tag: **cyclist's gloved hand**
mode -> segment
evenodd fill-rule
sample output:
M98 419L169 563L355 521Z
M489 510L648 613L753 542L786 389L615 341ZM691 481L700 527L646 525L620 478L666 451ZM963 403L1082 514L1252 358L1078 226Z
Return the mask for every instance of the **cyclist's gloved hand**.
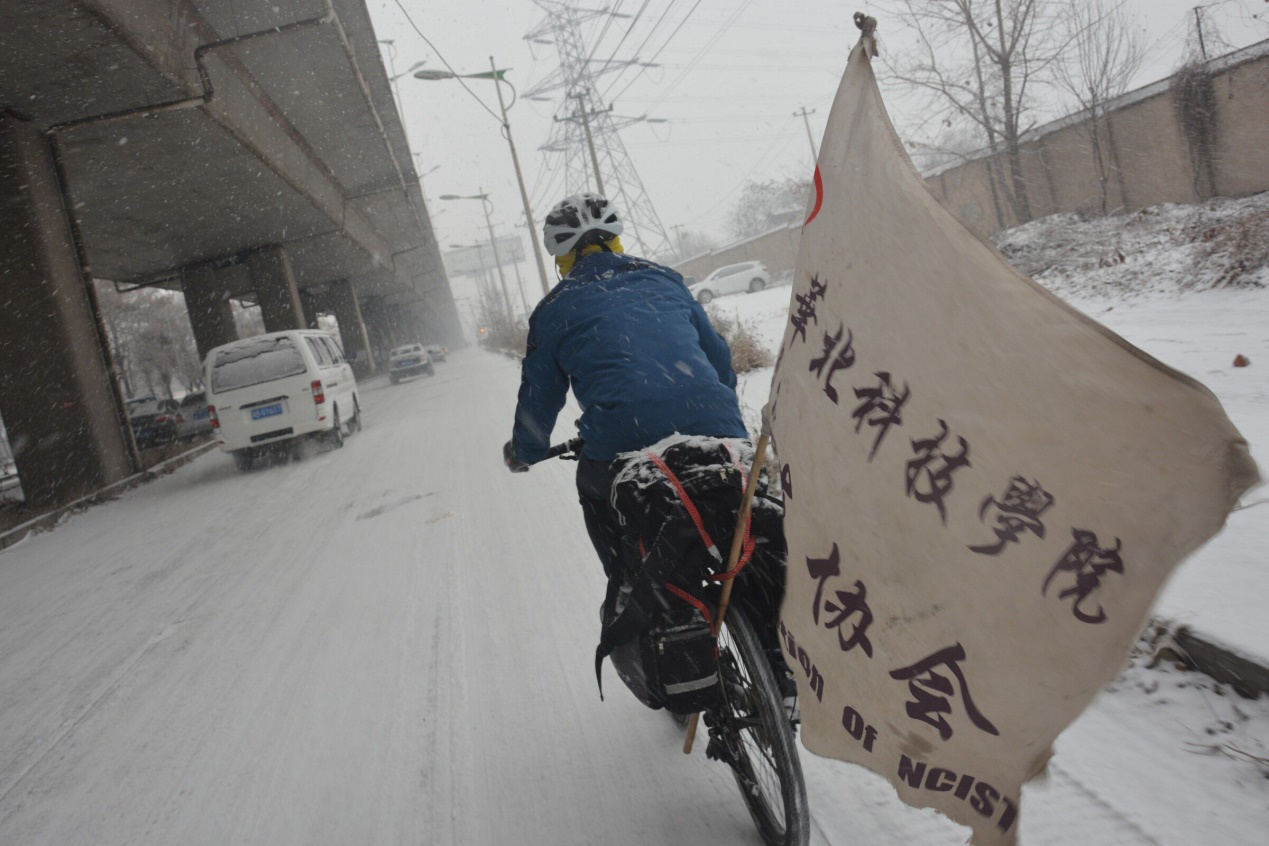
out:
M519 459L515 454L512 442L508 441L503 448L503 455L504 463L511 472L516 473L527 472L530 468L529 464Z

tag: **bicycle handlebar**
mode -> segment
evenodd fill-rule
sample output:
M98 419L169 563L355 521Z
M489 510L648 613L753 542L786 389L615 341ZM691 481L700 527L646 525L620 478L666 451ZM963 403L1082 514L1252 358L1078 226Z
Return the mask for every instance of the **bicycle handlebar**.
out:
M580 457L583 444L583 439L579 436L566 442L552 446L549 451L547 457L548 459L559 457L568 460L575 460Z

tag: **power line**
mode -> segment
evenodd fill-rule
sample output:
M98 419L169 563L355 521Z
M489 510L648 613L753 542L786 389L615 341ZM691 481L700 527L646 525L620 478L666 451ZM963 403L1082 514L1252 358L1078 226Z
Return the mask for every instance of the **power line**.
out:
M656 60L672 41L701 3L701 0L696 0L696 2L661 46L653 55L649 61L650 64L655 62ZM625 86L615 99L620 97L642 76L642 72Z
M589 55L587 58L588 62L593 60L594 56L607 33L613 21L616 19L625 0L618 0L612 12L608 15ZM645 0L645 8L649 0ZM639 12L642 13L642 7Z
M683 71L663 92L660 98L653 104L653 108L663 100L687 75L709 51L752 2L752 0L745 0L736 10L731 17L713 36Z
M393 0L412 28L437 56L454 77L471 96L478 101L485 110L501 125L503 121L501 116L490 108L465 82L462 77L450 64L439 50L414 22L409 13L402 4L400 0Z
M740 144L752 144L770 140L783 139L787 137L787 130L784 134L751 136L723 139L711 138L671 141L667 140L663 141L658 139L655 143L651 142L632 144L627 145L627 149L661 149L667 147L688 147L704 145L719 147Z
M566 192L584 191L591 183L602 183L609 198L617 202L623 210L629 239L645 255L651 256L671 250L671 243L619 134L621 123L599 96L595 80L603 73L625 67L608 62L601 68L594 68L588 60L588 52L581 37L581 23L598 13L579 9L558 0L533 0L548 16L525 36L530 40L553 42L559 56L559 69L532 89L526 96L564 89L563 103L576 103L573 112L561 107L547 142L540 150L566 152L563 171Z
M644 0L631 23L626 29L618 43L602 67L599 72L601 73L608 68L611 64L617 52L633 30L636 25L649 4L652 0ZM588 63L592 60L603 38L603 33L601 33L600 39L596 41L595 46L587 60Z
M782 152L788 147L790 131L796 126L794 119L790 117L785 119L786 123L784 130L781 134L775 137L772 143L755 162L746 174L736 183L734 187L720 197L718 201L704 212L693 218L690 222L695 222L702 219L730 200L733 195L747 184L751 176L763 164L773 152ZM777 151L777 146L781 141L785 141L784 146Z
M641 55L643 50L660 27L671 10L676 4L677 0L670 0L663 11L661 15L653 25L643 40L633 53L637 58ZM609 88L604 92L603 96L607 98L607 93L615 87L624 73L624 69L617 74ZM636 74L636 78L644 72L641 69L640 73ZM655 54L652 60L648 61L655 62Z

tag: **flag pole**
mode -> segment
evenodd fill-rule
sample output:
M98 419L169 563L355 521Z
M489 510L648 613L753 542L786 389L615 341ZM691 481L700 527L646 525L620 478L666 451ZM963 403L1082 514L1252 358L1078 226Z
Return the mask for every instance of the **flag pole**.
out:
M750 469L732 540L726 573L732 575L737 566L745 537L745 529L751 512L752 504L770 436L764 424L764 430L760 436L755 451L754 459ZM734 578L724 580L718 608L712 627L712 634L717 638L721 630L723 620L729 605ZM684 754L691 754L700 714L692 714L688 724L683 750Z

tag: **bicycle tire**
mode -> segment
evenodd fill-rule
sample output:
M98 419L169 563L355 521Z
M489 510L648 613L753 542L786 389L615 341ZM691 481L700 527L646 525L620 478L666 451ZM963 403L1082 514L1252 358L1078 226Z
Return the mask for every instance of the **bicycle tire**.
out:
M719 732L729 749L728 760L747 808L764 841L771 846L805 846L809 840L809 814L804 781L792 725L785 712L782 698L766 654L749 619L740 608L733 606L728 610L719 639L719 668L722 675L724 704L717 716Z

